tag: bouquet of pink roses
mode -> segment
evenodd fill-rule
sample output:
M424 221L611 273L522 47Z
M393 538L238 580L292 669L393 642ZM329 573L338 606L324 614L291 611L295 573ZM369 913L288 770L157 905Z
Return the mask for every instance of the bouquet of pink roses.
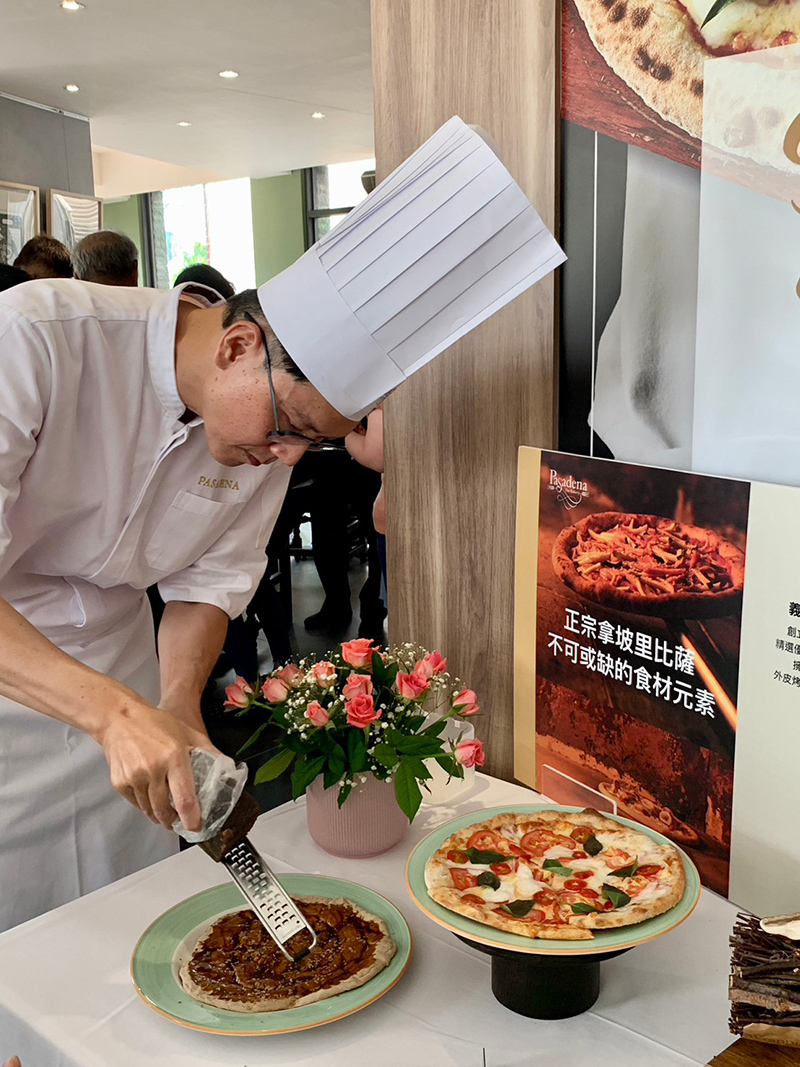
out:
M357 778L370 773L381 780L393 781L398 804L411 822L422 800L421 788L431 776L423 760L434 758L451 777L463 777L463 768L484 765L482 742L460 736L448 741L440 737L449 721L464 719L479 712L476 695L446 673L447 661L439 654L408 644L382 652L368 639L359 639L342 644L324 660L289 664L252 685L240 677L227 689L225 707L241 714L259 712L264 718L238 754L250 750L270 723L280 729L279 751L259 768L254 782L271 781L293 764L292 791L296 800L316 777L322 774L326 790L338 785L338 805L344 804Z

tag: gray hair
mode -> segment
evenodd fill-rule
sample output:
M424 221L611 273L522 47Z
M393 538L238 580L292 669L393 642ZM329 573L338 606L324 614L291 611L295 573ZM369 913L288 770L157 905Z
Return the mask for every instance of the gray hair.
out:
M88 235L79 242L72 253L75 275L80 280L112 285L129 283L137 269L139 253L136 244L126 235L114 231L102 230Z

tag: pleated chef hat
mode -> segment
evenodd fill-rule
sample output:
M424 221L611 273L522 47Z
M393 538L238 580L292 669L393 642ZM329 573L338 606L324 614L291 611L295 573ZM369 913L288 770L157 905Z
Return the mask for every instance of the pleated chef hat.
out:
M371 410L382 398L445 349L564 261L565 255L519 187L481 134L454 116L386 179L331 232L320 240L295 263L258 289L260 304L276 336L309 380L337 411L355 421Z

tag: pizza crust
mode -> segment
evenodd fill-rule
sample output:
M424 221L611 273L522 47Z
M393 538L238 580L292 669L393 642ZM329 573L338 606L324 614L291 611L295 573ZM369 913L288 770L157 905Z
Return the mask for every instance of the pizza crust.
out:
M590 515L562 531L555 540L552 553L552 563L555 574L562 582L582 597L612 609L663 618L702 618L717 617L735 613L741 606L744 584L745 558L741 550L712 530L683 523L660 516L620 512L603 512ZM730 566L732 587L725 591L705 593L686 592L643 595L632 591L620 590L602 581L594 582L580 574L572 558L580 534L592 529L599 533L631 520L638 525L675 524L689 538L709 543Z
M426 865L425 878L429 894L433 900L450 910L488 926L525 937L549 940L588 940L594 937L593 930L614 928L636 924L670 910L683 899L686 883L684 864L679 853L673 846L657 842L643 832L634 830L592 809L585 809L581 812L545 811L526 814L504 813L467 827L451 835L433 854ZM453 885L446 854L451 850L463 850L474 833L484 830L499 832L510 823L537 825L568 822L575 826L591 826L597 833L639 833L649 848L660 851L659 860L668 871L664 879L670 883L668 891L646 905L638 904L634 900L623 908L607 912L573 916L568 925L552 926L503 918L496 913L491 902L484 906L462 899L461 893Z
M362 919L377 924L383 937L375 944L373 960L368 966L331 987L319 990L301 997L267 998L257 1001L236 1001L216 996L198 985L192 978L189 972L191 957L203 944L220 916L212 920L198 939L189 957L180 968L180 981L186 992L196 1000L214 1007L244 1013L261 1013L305 1006L363 986L387 966L395 955L396 947L391 938L387 925L381 918L366 911L353 902L340 897L335 899L311 896L294 897L298 903L324 903L334 905L346 905ZM241 911L252 910L244 907Z

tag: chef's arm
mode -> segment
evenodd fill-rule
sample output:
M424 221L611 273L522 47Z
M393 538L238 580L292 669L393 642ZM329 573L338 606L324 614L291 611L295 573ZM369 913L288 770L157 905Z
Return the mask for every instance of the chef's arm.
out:
M228 626L228 615L220 607L205 603L173 601L167 603L159 626L158 645L161 682L161 707L172 712L177 718L192 728L205 731L200 706L201 694L222 649Z
M170 828L177 811L186 829L199 829L201 821L194 786L189 753L194 746L214 750L205 734L177 720L172 714L151 705L132 689L75 660L50 642L7 602L0 598L0 694L85 732L102 745L109 764L112 786L154 821Z

